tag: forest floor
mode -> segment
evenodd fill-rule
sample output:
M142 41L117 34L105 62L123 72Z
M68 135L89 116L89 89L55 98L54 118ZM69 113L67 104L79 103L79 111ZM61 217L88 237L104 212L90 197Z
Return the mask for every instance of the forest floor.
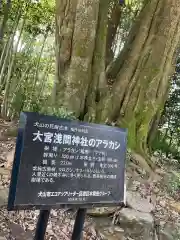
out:
M129 158L128 162L127 173L127 188L128 192L135 191L143 198L144 198L153 205L153 213L155 221L157 221L157 226L164 227L170 231L177 231L180 226L180 194L178 191L178 184L180 184L180 176L178 172L178 168L175 166L168 167L162 166L157 170L158 174L152 179L147 178L143 170L139 168L138 171L134 164ZM14 240L12 239L21 240L32 240L39 211L28 211L8 212L6 208L9 182L10 180L11 169L14 153L16 136L12 136L14 124L0 120L0 197L0 240ZM75 211L59 210L52 210L51 213L47 229L46 240L69 240L71 235L75 217ZM105 211L109 209L101 208L98 212L94 211L90 212L86 219L84 235L84 240L98 240L103 239L99 233L97 228L94 223L94 216L99 215L106 215ZM116 219L120 208L115 208L108 216L110 215L111 220ZM129 204L138 206L140 203L137 196L137 201L134 200ZM145 205L144 208L149 207ZM128 197L127 199L127 205L128 203Z

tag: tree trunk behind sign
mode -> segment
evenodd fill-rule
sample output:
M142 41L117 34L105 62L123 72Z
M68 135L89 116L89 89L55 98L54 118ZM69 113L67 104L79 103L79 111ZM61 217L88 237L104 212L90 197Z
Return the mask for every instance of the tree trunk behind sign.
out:
M151 0L146 3L131 29L128 40L118 57L107 66L106 52L108 35L108 24L108 12L110 5L110 0L56 0L56 30L57 64L56 101L59 106L64 106L69 110L74 112L78 118L88 121L111 124L115 122L117 126L128 128L129 136L128 140L129 146L137 152L143 155L147 155L147 139L152 138L153 130L156 127L166 100L170 83L170 77L174 69L175 52L178 45L180 34L180 0ZM112 85L108 84L111 81ZM151 165L150 161L147 162Z

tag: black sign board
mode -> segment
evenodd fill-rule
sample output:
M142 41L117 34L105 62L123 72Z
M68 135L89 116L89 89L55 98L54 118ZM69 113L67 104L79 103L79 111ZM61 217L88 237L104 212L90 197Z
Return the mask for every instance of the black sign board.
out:
M81 206L88 206L96 204L117 204L124 201L124 191L126 140L127 132L123 129L108 126L61 119L51 116L40 115L37 113L23 112L20 116L20 121L15 154L11 179L8 204L8 210L36 208L48 208L74 205Z

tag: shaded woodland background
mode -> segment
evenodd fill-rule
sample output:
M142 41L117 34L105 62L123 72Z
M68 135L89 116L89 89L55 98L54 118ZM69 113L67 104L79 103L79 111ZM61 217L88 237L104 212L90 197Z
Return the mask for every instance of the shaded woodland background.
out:
M55 0L42 0L38 1L32 0L3 0L0 4L0 84L1 118L11 121L18 119L20 111L37 111L43 113L53 114L63 117L77 118L81 120L129 128L128 145L130 149L142 155L146 160L148 166L152 168L154 164L149 156L154 153L175 159L180 162L180 151L179 147L180 137L180 57L179 50L180 28L180 0L136 0L123 3L115 0Z

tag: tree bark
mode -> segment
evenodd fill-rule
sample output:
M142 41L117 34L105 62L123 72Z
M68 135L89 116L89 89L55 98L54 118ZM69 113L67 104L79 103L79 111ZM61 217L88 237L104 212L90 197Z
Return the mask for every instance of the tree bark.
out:
M110 1L98 0L79 0L75 1L71 0L56 0L57 12L57 27L56 40L58 48L57 60L58 64L58 78L56 102L59 106L63 106L75 113L76 116L87 121L111 124L115 122L117 126L128 128L129 133L128 142L129 146L137 152L146 156L147 152L147 141L150 130L155 122L155 117L160 115L163 108L170 84L170 77L174 69L175 52L179 42L180 34L180 4L179 0L154 0L148 1L142 10L132 28L124 48L120 54L109 66L106 71L106 51L108 31L108 10L110 6ZM108 87L108 81L113 78L113 87ZM63 5L66 10L65 13L62 11Z
M59 85L57 88L57 97L59 104L64 106L74 112L79 117L84 110L85 102L86 97L91 77L92 63L94 49L96 36L96 30L98 21L99 5L99 0L80 0L75 4L76 1L72 0L67 0L65 5L67 13L63 15L63 20L60 14L57 21L59 31L56 35L56 39L58 43L60 49L58 58L59 62ZM58 11L62 6L62 1L57 0L57 6ZM66 45L69 43L69 46Z

